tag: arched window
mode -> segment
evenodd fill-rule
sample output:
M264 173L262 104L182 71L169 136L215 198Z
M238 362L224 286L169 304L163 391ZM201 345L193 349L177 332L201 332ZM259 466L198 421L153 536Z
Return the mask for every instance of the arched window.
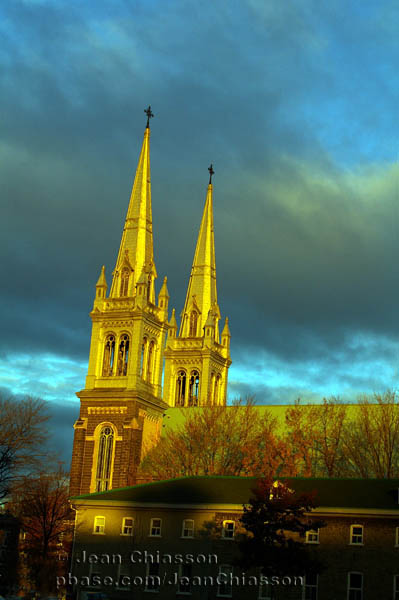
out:
M186 372L182 370L177 373L176 389L175 406L184 406L185 402L186 390Z
M214 382L214 403L217 407L220 403L220 392L221 382L221 378L220 374L218 374L215 379Z
M190 315L189 337L196 337L197 333L197 329L198 313L194 310L193 310Z
M154 341L151 341L149 345L148 352L147 376L146 380L150 383L152 383L153 371L154 355L155 345Z
M128 268L129 267L123 267L121 275L120 294L120 296L127 296L128 294L129 280L130 272Z
M113 371L115 350L115 336L111 334L107 336L104 348L103 368L102 372L102 376L106 377L113 375Z
M198 404L199 392L199 375L198 371L192 371L190 378L189 385L189 406L197 406Z
M110 489L111 479L111 466L113 449L114 435L112 428L109 426L104 426L101 431L99 441L96 475L96 492L106 491L106 490Z
M150 300L151 296L151 289L152 279L151 275L148 276L147 287L147 300Z
M146 364L147 344L147 340L146 336L143 340L142 346L141 359L140 368L141 376L143 380L145 379L146 371Z
M210 391L210 404L213 405L215 404L215 399L214 395L215 391L215 373L213 373L211 374Z
M122 376L126 376L127 372L128 359L129 349L129 336L125 333L121 338L119 346L118 355L117 371L117 375Z

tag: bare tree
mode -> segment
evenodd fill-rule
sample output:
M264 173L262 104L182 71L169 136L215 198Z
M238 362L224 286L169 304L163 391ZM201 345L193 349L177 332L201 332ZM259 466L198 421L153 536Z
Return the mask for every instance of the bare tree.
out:
M44 426L49 418L44 400L29 397L19 400L13 397L5 398L0 397L0 500L8 495L11 485L24 474L27 474L38 467L43 456L43 444L46 439L46 430Z
M232 406L203 406L194 411L186 411L182 408L185 417L182 425L162 437L158 445L148 452L139 470L139 477L149 476L160 479L191 475L269 475L279 471L285 455L281 440L276 436L277 424L276 419L266 410L261 417L251 398L244 403L239 401Z
M388 391L382 394L375 394L371 397L363 396L359 400L356 412L345 428L343 439L343 453L346 459L349 471L352 475L360 477L394 478L399 476L399 405L396 393L392 391Z
M68 475L60 466L55 473L40 473L35 477L23 477L23 484L12 490L12 500L9 504L9 509L19 518L24 535L21 545L21 553L28 575L28 583L33 584L35 589L45 592L54 591L56 586L56 575L62 574L67 567L67 557L69 553L72 535L74 517L68 500L69 492L69 482Z

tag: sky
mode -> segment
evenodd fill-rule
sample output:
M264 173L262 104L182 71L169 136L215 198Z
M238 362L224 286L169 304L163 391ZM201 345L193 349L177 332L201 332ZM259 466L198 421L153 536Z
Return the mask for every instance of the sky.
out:
M144 110L150 103L155 116L151 123L151 166L154 249L159 285L167 274L171 308L181 313L206 192L209 163L213 163L215 239L219 305L230 324L232 361L229 377L229 400L251 394L259 404L287 404L299 397L313 402L334 395L345 401L399 387L398 253L399 247L399 120L398 114L399 6L395 0L337 0L332 3L309 0L215 0L208 4L197 0L125 1L4 0L0 5L0 196L1 200L0 389L4 395L34 395L49 401L56 440L67 456L79 407L75 392L84 387L91 329L89 316L101 267L104 263L110 284L145 127Z

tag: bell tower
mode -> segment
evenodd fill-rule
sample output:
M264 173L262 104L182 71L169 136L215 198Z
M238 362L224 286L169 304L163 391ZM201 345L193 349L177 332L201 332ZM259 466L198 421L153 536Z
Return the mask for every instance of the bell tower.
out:
M184 307L182 312L179 334L174 309L169 325L169 330L165 352L164 401L170 406L187 406L226 405L228 369L231 363L230 354L230 334L227 317L220 339L219 328L220 312L217 300L216 271L213 217L213 192L212 177L214 173L212 165L208 168L210 175L205 204L192 266Z
M97 282L93 309L91 313L92 329L88 370L85 388L76 394L80 399L80 415L74 426L75 432L71 471L70 493L76 495L126 486L134 484L136 471L143 453L159 439L163 412L166 406L162 399L162 380L163 352L168 326L168 306L169 296L165 277L157 302L155 296L155 280L157 276L153 253L150 165L150 119L153 115L150 107L146 110L147 124L123 231L109 294L104 266Z

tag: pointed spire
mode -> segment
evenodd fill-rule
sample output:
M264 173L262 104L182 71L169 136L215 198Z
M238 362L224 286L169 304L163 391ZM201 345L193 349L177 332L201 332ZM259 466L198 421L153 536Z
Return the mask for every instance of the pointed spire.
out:
M107 289L108 288L105 275L105 267L103 264L99 278L96 284L96 299L104 299L106 295Z
M228 317L226 317L225 322L224 328L223 328L221 336L226 338L231 338L231 335L228 323L229 323Z
M133 282L129 282L129 289L134 290L137 282L143 272L156 277L156 273L153 258L152 210L151 201L150 158L150 136L149 119L153 116L150 106L145 112L147 116L147 126L145 130L143 143L139 159L131 195L114 274L110 295L115 296L119 295L120 279L120 272L126 260L133 271Z
M99 278L96 284L96 287L103 287L107 288L107 284L105 274L105 267L103 264Z
M190 316L191 310L198 310L200 314L200 326L199 331L202 332L210 309L217 309L216 265L215 260L214 232L213 219L213 187L210 182L207 189L207 194L195 252L188 287L185 304L182 315L183 316L180 333L181 336L188 336ZM212 164L209 169L211 178L213 173Z
M177 323L175 314L175 310L173 307L172 311L172 315L170 320L168 324L169 325L168 338L168 339L177 337L176 336L177 330Z

